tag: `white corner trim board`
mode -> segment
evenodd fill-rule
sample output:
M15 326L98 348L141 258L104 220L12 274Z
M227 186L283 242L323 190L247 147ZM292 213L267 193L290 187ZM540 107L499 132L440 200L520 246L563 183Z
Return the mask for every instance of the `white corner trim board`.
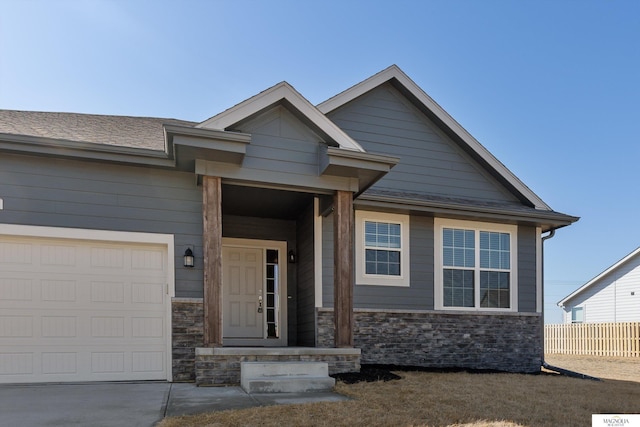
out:
M4 199L0 198L0 210L3 210L3 200Z

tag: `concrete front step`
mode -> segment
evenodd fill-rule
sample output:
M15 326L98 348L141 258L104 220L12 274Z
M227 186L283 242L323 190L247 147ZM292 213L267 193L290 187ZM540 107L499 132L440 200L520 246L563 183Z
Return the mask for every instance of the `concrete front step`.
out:
M281 393L331 391L335 385L335 379L328 376L328 364L324 362L241 362L241 386L248 393Z

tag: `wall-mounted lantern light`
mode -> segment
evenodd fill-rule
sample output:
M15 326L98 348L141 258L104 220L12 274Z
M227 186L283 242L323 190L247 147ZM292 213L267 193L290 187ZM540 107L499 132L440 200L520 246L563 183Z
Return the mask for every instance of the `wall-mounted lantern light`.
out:
M288 253L288 262L291 263L296 263L296 255L294 251L292 250L291 249Z
M184 267L186 267L190 268L194 267L194 256L192 251L191 248L187 248L184 254Z

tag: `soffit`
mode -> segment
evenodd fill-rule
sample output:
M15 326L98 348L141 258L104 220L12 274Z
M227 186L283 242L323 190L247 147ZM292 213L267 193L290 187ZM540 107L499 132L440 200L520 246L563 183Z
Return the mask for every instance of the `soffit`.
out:
M477 220L491 220L514 223L526 223L541 227L543 232L569 225L580 218L553 211L545 211L513 202L493 201L484 201L458 198L374 189L369 189L357 199L356 203L366 206L393 207L399 210L421 212L450 217Z

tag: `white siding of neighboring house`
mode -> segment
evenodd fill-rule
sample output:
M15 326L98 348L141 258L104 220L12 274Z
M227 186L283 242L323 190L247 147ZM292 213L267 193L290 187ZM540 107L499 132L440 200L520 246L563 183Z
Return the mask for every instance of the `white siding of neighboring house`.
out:
M584 323L619 322L640 321L640 254L639 254L606 275L580 294L565 303L564 312L564 323L571 323L571 308L576 307L583 307Z

